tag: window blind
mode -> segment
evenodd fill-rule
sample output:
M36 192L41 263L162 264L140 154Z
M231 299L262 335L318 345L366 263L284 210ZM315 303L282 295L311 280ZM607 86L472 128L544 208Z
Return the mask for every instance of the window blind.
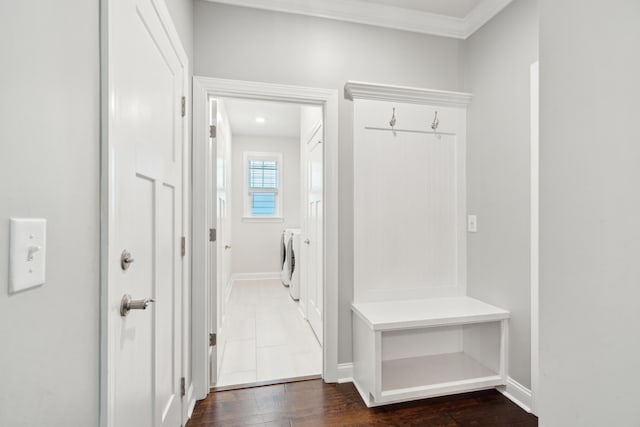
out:
M278 161L260 160L249 160L248 170L249 176L249 189L278 189Z

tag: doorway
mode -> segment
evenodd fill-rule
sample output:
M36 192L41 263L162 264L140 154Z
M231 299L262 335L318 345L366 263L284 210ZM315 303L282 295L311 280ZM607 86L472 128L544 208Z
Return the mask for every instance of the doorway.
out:
M321 106L258 100L219 97L210 99L211 171L215 170L215 179L209 180L212 205L211 227L216 229L216 258L209 258L216 276L210 275L210 294L216 296L216 319L212 318L211 331L216 334L217 352L210 357L210 383L218 389L258 383L267 383L320 376L322 369L322 225L322 216L317 214L322 206L322 170L323 115Z
M194 355L193 362L195 395L202 399L218 381L217 377L224 363L224 355L234 351L244 354L245 352L224 348L229 342L224 337L235 289L241 294L247 285L257 287L265 295L276 298L276 291L287 298L280 299L294 305L304 328L312 328L305 318L310 306L318 306L321 311L315 329L317 346L322 342L320 374L325 381L333 382L337 380L337 97L338 91L261 83L194 77L193 225L193 319ZM301 231L298 263L311 254L313 245L321 261L315 264L319 287L311 304L302 285L297 303L292 297L291 290L282 285L281 236L285 224L278 217L277 211L265 224L275 221L278 237L270 250L262 250L264 257L277 260L274 271L273 262L269 268L243 272L236 269L234 277L234 254L242 246L232 227L223 227L225 215L228 224L233 223L229 215L244 219L251 225L248 199L264 202L268 198L268 210L286 207L286 190L284 202L279 203L273 189L265 188L260 190L244 188L249 175L245 169L251 164L256 165L260 174L268 173L264 169L278 160L277 151L260 151L255 147L235 156L241 170L236 180L240 190L235 205L233 191L227 192L234 184L232 179L227 181L230 185L223 191L217 181L223 181L230 177L232 160L225 161L225 150L234 158L231 143L226 149L221 144L232 126L221 120L219 105L228 104L229 100L294 104L301 112L300 127L303 123L301 106L313 108L321 119L321 139L320 148L322 163L315 163L316 171L307 174L308 180L299 172L299 195L307 195L304 203L301 197L298 203L300 219L299 224L287 224L287 229L299 227ZM310 221L302 219L303 207L312 200L315 215L322 223L313 239L307 232ZM302 127L297 139L300 155L299 170L307 170L308 166L302 167L302 140L313 135L313 128L303 133ZM302 191L302 182L316 185ZM213 183L215 194L207 189L207 183ZM214 278L222 286L210 286ZM226 251L231 262L219 261L226 257ZM254 301L266 302L254 294ZM245 383L247 377L233 381ZM308 283L308 278L302 277L301 282ZM241 212L235 216L233 207ZM216 154L215 161L211 154L214 150ZM209 126L216 123L215 131ZM224 273L225 266L231 270Z

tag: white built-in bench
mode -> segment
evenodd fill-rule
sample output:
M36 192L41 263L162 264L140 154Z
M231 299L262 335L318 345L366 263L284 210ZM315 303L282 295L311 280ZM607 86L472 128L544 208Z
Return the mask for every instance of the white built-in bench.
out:
M345 96L353 101L353 344L354 382L367 405L372 406L494 387L506 383L507 362L508 312L466 296L467 255L466 160L467 107L473 94L352 81L345 85Z
M452 297L394 301L356 303L352 304L353 318L354 383L366 404L372 406L443 395L484 389L506 384L508 322L509 312L469 297Z

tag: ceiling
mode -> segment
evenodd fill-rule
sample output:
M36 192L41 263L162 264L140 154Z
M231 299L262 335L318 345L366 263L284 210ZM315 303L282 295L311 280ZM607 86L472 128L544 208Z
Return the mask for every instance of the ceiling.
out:
M225 98L224 103L228 116L231 129L233 135L284 137L299 138L300 132L300 105L286 103L248 100L229 98ZM258 123L256 120L257 116L265 119L264 123Z
M466 39L507 6L513 0L208 0L213 2L283 12L313 16L428 34L461 39Z
M403 9L416 10L427 13L449 16L459 18L465 18L470 12L482 0L365 0L366 2L391 6Z

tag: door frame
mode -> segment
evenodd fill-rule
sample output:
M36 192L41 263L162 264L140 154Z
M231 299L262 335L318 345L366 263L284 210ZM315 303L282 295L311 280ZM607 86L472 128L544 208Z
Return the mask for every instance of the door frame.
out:
M113 387L114 359L113 332L109 326L109 300L110 296L108 271L109 263L109 235L112 216L110 199L114 188L110 180L111 163L110 152L112 146L109 131L111 121L110 112L111 99L109 91L111 86L109 49L110 25L109 13L112 0L100 0L100 7L100 129L100 276L99 280L100 296L99 308L100 312L99 337L100 341L99 406L99 427L114 427L110 416L114 408L114 392ZM189 99L189 60L164 0L150 0L182 67L183 81L182 93ZM190 131L191 112L187 101L182 132L183 145L182 198L181 202L182 216L181 232L183 236L189 236L190 224ZM190 354L189 332L190 286L190 269L189 252L182 259L182 313L180 313L182 333L182 376L189 372ZM181 412L182 422L185 424L195 406L195 398L188 393L183 397ZM190 378L186 378L187 384L191 383Z
M207 163L206 150L209 139L207 111L209 98L214 97L228 97L258 100L318 105L323 107L325 126L324 165L324 218L323 291L324 295L323 316L323 362L322 377L327 382L336 382L338 378L338 101L338 90L194 76L193 81L193 158L192 253L192 277L193 281L192 296L192 361L194 392L196 399L204 399L209 392L208 351L208 312L209 290L206 284L207 270L206 261L209 254L207 248L209 233L206 228L207 220L205 216Z

